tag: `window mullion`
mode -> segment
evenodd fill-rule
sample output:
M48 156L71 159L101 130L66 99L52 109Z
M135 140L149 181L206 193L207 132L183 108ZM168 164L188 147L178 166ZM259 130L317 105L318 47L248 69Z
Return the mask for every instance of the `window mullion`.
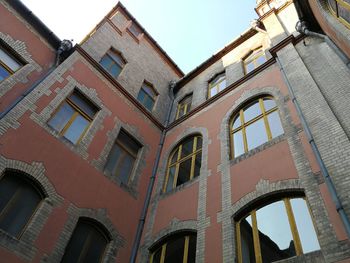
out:
M179 147L179 149L177 159L176 169L175 172L173 184L173 189L176 188L177 181L178 177L180 162L179 161L181 156L182 150L182 143Z
M262 259L260 245L258 228L257 223L256 214L256 210L255 210L251 212L252 221L253 235L254 247L256 263L262 263Z
M266 111L265 113L265 109L263 103L263 99L259 99L259 104L263 115L264 125L265 123L265 128L268 138L268 140L271 140L272 139L272 135L268 121Z
M167 243L165 243L162 247L161 256L160 263L165 263L165 256Z
M14 202L15 203L19 197L20 196L21 188L19 187L13 195L6 205L2 210L0 213L0 223L2 219L7 213L8 211L12 206Z
M241 220L236 223L236 229L237 241L238 257L238 263L243 263L242 250L241 238L240 227Z
M75 111L68 122L67 123L64 127L59 134L62 135L66 134L65 133L72 124L79 114L77 111Z
M291 204L289 199L285 197L284 201L287 213L290 226L293 238L295 244L296 254L299 255L303 254L303 252L299 235L298 233L296 224L294 216L292 210Z
M196 153L197 143L197 137L195 137L194 140L192 152L191 168L190 175L190 180L192 180L194 176L195 160L196 156L195 151Z
M5 63L0 60L0 65L4 67L6 71L8 71L9 74L13 74L15 72L13 70L8 67Z
M189 236L185 236L184 252L183 257L183 263L187 263L188 261L188 257L189 241Z
M245 153L248 152L248 145L247 141L246 130L245 126L246 126L244 122L243 109L240 112L240 117L242 128L242 132L244 145L244 149Z

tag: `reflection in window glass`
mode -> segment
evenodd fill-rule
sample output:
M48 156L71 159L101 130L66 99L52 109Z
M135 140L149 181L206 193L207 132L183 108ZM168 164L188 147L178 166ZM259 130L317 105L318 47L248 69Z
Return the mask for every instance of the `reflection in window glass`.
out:
M199 176L201 164L202 140L201 136L197 135L186 139L176 147L170 155L168 165L167 175L163 189L164 193L165 192L169 191L184 183L193 179L194 177Z
M312 220L305 201L303 198L284 198L286 199L271 203L265 206L250 212L248 216L237 222L238 258L238 263L255 262L272 262L288 258L310 252L320 249L315 230L313 226ZM294 227L296 224L297 228Z
M94 105L85 98L78 92L74 91L61 105L60 107L48 122L48 125L55 129L59 134L67 139L74 144L77 144L82 137L84 135L98 110Z
M158 244L156 248L151 250L150 258L149 262L152 263L195 263L196 247L196 233L182 233L172 236L171 236L164 241L162 243Z
M267 97L258 99L239 111L239 113L233 116L231 124L231 141L232 147L231 151L232 159L255 148L280 135L283 134L283 130L276 103L272 98Z

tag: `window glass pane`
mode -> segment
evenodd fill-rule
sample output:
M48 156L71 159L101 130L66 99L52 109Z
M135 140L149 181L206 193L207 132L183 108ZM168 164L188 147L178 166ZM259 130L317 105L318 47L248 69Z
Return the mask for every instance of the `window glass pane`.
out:
M141 147L140 144L125 132L122 129L119 134L117 139L118 143L119 143L126 147L127 150L134 155L137 155L138 152Z
M248 73L254 70L255 68L254 64L255 63L251 62L247 64L246 65L246 73Z
M111 57L107 55L106 55L101 59L100 63L107 71L111 66L113 61Z
M120 73L122 69L119 65L115 64L113 66L108 69L108 70L112 76L117 77Z
M245 109L244 110L244 121L247 122L262 114L258 100L257 102L254 102L254 104Z
M263 262L271 262L291 257L296 255L295 246L292 235L286 210L285 205L283 201L278 201L259 209L256 213L258 230L260 243L261 251Z
M338 5L338 11L339 17L343 18L346 22L350 23L350 10L348 9L347 9L341 5Z
M256 60L257 67L258 66L259 66L266 62L266 57L263 55L259 56Z
M234 133L233 135L234 153L234 157L237 157L245 153L244 146L242 130L239 131Z
M178 118L182 117L185 113L184 110L185 108L184 107L180 107L178 110Z
M87 115L92 118L93 118L96 112L97 112L97 108L90 102L84 98L79 93L75 92L73 92L73 93L69 98L70 101L74 103L77 107Z
M108 54L113 60L114 62L120 66L120 68L124 66L125 65L125 61L124 60L120 55L115 52L111 51L109 51Z
M348 3L350 6L350 0L344 0L344 2Z
M179 151L178 147L172 156L171 163L171 164L175 163L177 161L178 155L178 149Z
M182 144L182 149L181 158L185 157L186 156L187 156L193 152L193 147L194 137L192 137L188 139Z
M169 170L168 180L166 188L166 192L167 192L173 189L174 178L175 176L176 166L172 166Z
M277 111L274 111L267 116L271 132L272 136L272 138L274 138L282 134L283 134L283 130L280 119L279 115Z
M156 94L153 89L153 88L146 84L143 84L142 89L144 89L145 92L152 98L153 98L157 95Z
M2 214L0 221L0 228L4 230L10 234L10 235L17 236L19 235L28 222L41 200L41 196L29 185L22 183L24 184L17 184L17 190L15 195L11 201L10 207L7 208L4 214Z
M275 106L276 108L276 104L274 100L273 99L265 98L264 97L263 103L264 101L264 105L265 111L269 111L269 110L274 108Z
M68 122L74 113L75 111L68 103L64 102L54 116L54 117L49 120L48 125L49 125L54 129L59 132L63 131L62 130Z
M121 150L119 145L115 143L109 155L108 160L106 164L105 169L107 171L112 175L116 175L116 173L117 163L119 159L121 154Z
M194 173L194 177L195 177L199 176L200 172L201 164L201 152L200 152L196 155L195 162Z
M197 139L197 150L202 148L202 137L198 136Z
M8 203L12 197L15 193L18 187L18 182L17 184L16 176L10 176L13 174L10 172L8 172L8 175L4 175L0 180L0 213Z
M11 56L4 50L0 47L0 60L8 67L13 71L15 71L21 67L21 64L19 63Z
M176 186L178 186L190 180L191 166L192 158L190 158L185 161L181 162L179 168L178 176L176 184Z
M138 28L135 24L132 24L129 29L132 34L137 37L139 36L140 32Z
M146 95L144 91L142 90L144 89L141 89L138 94L138 98L137 96L138 101L142 103L144 100Z
M241 126L241 123L240 116L238 113L238 115L234 121L233 120L233 124L232 128L235 129Z
M64 137L70 141L74 144L76 144L88 125L89 125L89 121L80 115L78 115L74 120L73 122L66 131L64 135Z
M226 87L226 80L225 79L218 84L219 88L219 91L221 91L225 89Z
M188 252L188 259L187 263L195 263L196 251L196 236L192 235L190 235Z
M146 98L146 100L144 102L144 106L150 111L152 111L154 103L153 99L147 95Z
M10 74L0 63L0 81L1 81L8 77Z
M333 10L335 13L336 11L336 1L334 0L328 0L328 2Z
M210 97L211 97L217 94L217 90L216 85L214 88L213 86L210 90Z
M185 238L183 237L181 237L174 240L170 240L167 244L166 248L166 252L164 262L169 263L176 263L183 262L184 246Z
M125 152L124 151L123 158L118 164L118 167L116 167L117 171L117 175L120 179L122 183L127 184L128 184L129 178L131 174L133 166L135 160L132 156Z
M263 119L259 119L261 120L256 121L248 126L246 128L246 134L247 138L248 150L249 150L253 149L262 144L268 141L268 138L266 132L265 124Z
M89 263L98 263L102 257L105 249L108 243L108 242L104 236L97 230L92 227L91 226L90 238L89 236L90 242L84 258L82 258L80 262Z
M313 252L311 251L319 250L320 248L317 238L312 220L305 200L301 198L291 199L291 204L298 231L303 250L304 253Z
M249 216L244 219L241 220L240 225L240 234L241 244L242 252L241 250L242 255L242 259L243 263L255 263L254 242L253 238L252 223L251 216Z

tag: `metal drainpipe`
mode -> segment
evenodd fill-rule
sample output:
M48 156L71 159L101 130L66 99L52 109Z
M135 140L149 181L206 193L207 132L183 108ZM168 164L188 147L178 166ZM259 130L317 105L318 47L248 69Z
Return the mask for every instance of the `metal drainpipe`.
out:
M341 202L339 198L335 187L326 167L323 161L317 146L312 135L311 131L303 114L297 99L296 98L292 87L287 77L283 67L278 57L276 57L276 60L285 82L288 88L289 93L292 101L295 106L298 115L301 121L302 126L306 134L308 141L310 144L313 152L316 158L317 162L320 167L321 171L327 186L337 210L344 225L348 238L350 238L350 223L349 219L346 214Z
M68 51L72 48L72 43L68 40L65 40L61 41L60 45L56 53L54 64L46 73L33 83L31 87L29 88L24 92L13 102L7 107L6 107L4 111L0 113L0 120L2 119L15 107L31 92L50 74L56 69L60 62L60 57L63 52Z
M152 170L152 175L151 175L144 203L139 221L135 238L133 245L130 259L129 263L135 263L143 231L147 213L151 198L155 181L156 174L157 172L161 154L165 140L166 130L163 130L161 136L158 146L156 158ZM173 107L174 101L174 97L173 90L176 84L173 80L169 85L169 91L171 98L171 105L166 120L165 127L167 127L170 121L171 114Z
M325 35L311 31L308 28L307 22L305 21L298 21L295 27L295 28L298 32L308 36L312 36L323 39L334 51L346 65L349 69L350 67L350 60L344 52L338 48L334 42L326 35Z

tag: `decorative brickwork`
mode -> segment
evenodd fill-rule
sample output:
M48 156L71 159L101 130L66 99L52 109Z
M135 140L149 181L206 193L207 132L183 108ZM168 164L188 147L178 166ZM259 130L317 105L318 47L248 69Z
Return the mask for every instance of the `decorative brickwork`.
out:
M8 159L0 155L0 177L7 170L21 171L21 175L26 176L38 183L38 184L42 189L45 195L45 199L42 201L29 222L20 238L13 237L4 231L0 230L0 246L1 246L9 250L25 260L31 261L34 257L37 251L34 243L41 231L46 221L49 217L54 207L58 206L63 202L63 198L58 195L50 181L49 181L45 175L45 169L43 163L34 162L30 164L17 160Z

